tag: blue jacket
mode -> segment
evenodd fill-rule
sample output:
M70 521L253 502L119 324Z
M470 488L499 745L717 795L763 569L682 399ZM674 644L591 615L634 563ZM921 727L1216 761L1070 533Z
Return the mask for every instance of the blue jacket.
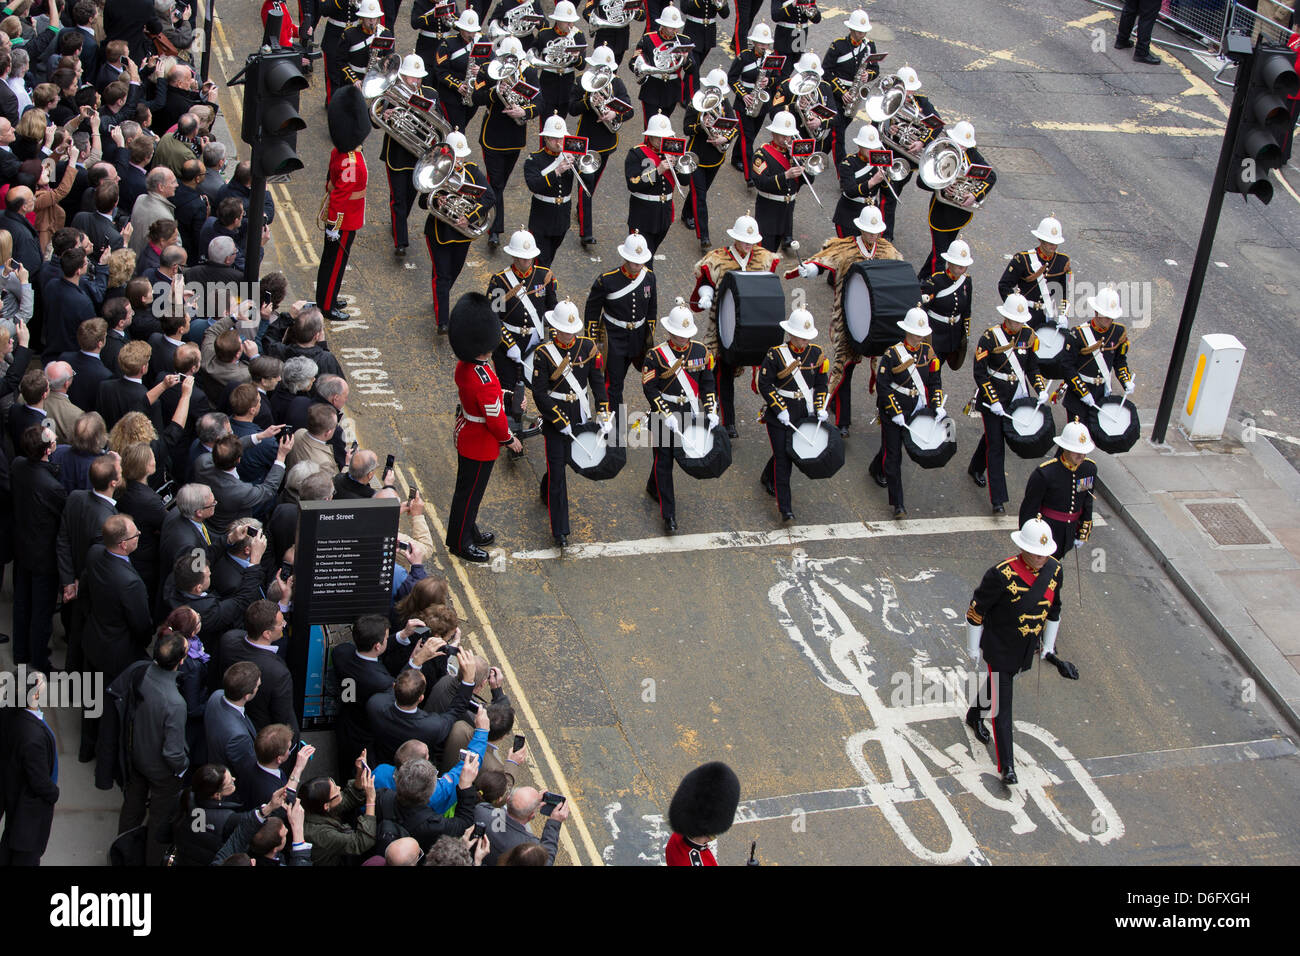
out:
M436 812L447 813L455 806L457 789L463 766L463 760L440 776L427 805ZM373 777L376 790L395 789L394 785L395 767L391 764L381 764L373 769ZM488 742L486 729L476 729L467 748L482 760Z

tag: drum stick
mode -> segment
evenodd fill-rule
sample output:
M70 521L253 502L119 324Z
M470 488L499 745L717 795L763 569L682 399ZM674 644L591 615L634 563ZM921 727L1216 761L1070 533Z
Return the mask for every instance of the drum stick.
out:
M816 192L812 182L809 178L802 164L800 167L802 177L804 181L808 186L812 195L818 203L820 207L825 208L823 203Z
M1081 574L1079 554L1079 550L1076 546L1074 549L1076 561L1077 589L1079 606L1082 610L1083 604L1081 589Z

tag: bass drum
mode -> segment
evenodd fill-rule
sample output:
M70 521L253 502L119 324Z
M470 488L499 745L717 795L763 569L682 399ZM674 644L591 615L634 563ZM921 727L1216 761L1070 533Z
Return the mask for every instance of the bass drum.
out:
M838 429L821 422L815 416L803 420L793 429L787 429L786 450L793 463L803 474L812 479L830 478L843 466L845 458L843 439Z
M1089 406L1087 426L1090 434L1098 448L1110 454L1119 454L1129 451L1136 442L1140 431L1138 412L1135 405L1121 395L1112 395L1099 401L1096 408Z
M1065 379L1069 377L1068 360L1065 333L1050 324L1034 331L1038 339L1037 355L1039 370L1045 379Z
M760 365L769 349L784 342L784 333L779 324L786 318L784 293L779 276L769 271L749 271L731 270L724 275L717 292L717 328L722 361L732 367Z
M720 477L732 463L730 439L723 427L719 425L710 430L705 422L686 426L674 447L673 454L676 462L686 474L697 479L708 479Z
M879 356L904 336L896 323L903 320L908 310L919 305L921 293L915 270L905 262L897 260L862 260L850 267L843 289L843 306L847 331L858 354L865 356Z
M627 460L627 448L620 445L608 445L600 433L600 427L592 421L572 427L574 437L570 443L569 464L578 474L595 481L607 480L614 477L622 470Z
M903 442L907 455L921 468L930 469L943 467L954 455L957 450L955 421L950 417L938 420L933 412L927 408L915 413L903 433Z
M1040 460L1052 448L1055 435L1055 423L1049 409L1039 405L1035 399L1026 396L1011 403L1008 412L1010 419L1003 422L1003 434L1006 444L1019 458Z

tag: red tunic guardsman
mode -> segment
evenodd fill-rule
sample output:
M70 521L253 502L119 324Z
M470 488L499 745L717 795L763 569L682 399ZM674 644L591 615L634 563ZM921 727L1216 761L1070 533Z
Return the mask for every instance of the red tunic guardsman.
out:
M726 764L714 761L697 767L683 778L670 803L668 818L673 831L665 850L666 864L670 866L718 866L717 860L709 844L732 826L740 798L740 782L733 770Z
M485 562L489 556L481 547L494 541L494 533L479 529L476 523L477 512L501 446L507 445L517 452L523 450L519 439L512 434L506 414L502 388L492 367L491 356L501 337L500 321L487 296L477 293L466 293L457 302L449 317L449 342L459 361L454 374L459 400L454 436L458 458L457 477L447 524L446 544L451 553L468 561Z
M316 301L326 319L342 320L348 317L339 307L347 303L337 295L356 233L365 223L365 197L368 174L364 157L360 148L371 128L364 98L357 87L339 88L330 101L328 116L331 139L334 145L328 166L327 195L320 218L325 230L325 240L317 276Z

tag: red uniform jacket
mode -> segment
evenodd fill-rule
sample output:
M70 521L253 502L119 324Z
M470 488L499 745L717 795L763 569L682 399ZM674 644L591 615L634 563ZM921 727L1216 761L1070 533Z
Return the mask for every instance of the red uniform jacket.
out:
M327 217L332 222L341 212L343 216L341 231L356 231L365 224L365 201L364 194L367 186L368 174L363 154L358 150L345 153L333 148L330 158L328 174L329 199ZM354 193L361 193L354 199Z
M273 8L278 8L282 16L279 42L281 46L286 47L292 45L297 38L299 32L286 5L283 0L265 0L261 12L261 19L265 27L268 15Z
M666 852L666 866L719 866L712 852L707 845L698 845L688 840L680 834L673 832L667 845Z
M477 461L494 461L498 456L501 445L509 442L512 438L505 412L502 388L490 363L458 361L454 375L461 407L454 430L454 438L459 455Z

